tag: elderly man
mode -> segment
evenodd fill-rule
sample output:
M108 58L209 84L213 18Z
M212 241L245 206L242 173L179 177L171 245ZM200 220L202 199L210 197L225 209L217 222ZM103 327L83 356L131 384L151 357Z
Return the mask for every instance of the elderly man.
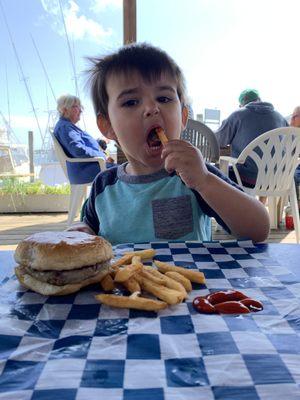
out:
M261 101L258 91L254 89L246 89L239 95L239 103L240 109L233 112L222 124L220 128L216 131L216 135L219 142L220 147L231 146L231 156L237 158L247 145L257 137L266 132L275 128L289 126L283 115L276 111L271 103ZM245 186L251 186L255 184L257 172L256 166L252 160L246 160L246 163L238 166L242 181ZM229 174L232 179L237 180L231 168Z

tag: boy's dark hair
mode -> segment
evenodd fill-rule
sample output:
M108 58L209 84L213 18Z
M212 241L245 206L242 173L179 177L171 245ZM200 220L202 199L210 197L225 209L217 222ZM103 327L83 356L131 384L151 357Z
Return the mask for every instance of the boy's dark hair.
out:
M101 57L88 58L91 64L91 68L86 72L89 76L88 83L90 87L93 105L96 115L102 115L108 118L108 96L106 88L107 79L110 75L115 74L124 73L129 75L134 70L140 73L145 80L150 82L159 78L162 73L167 73L177 81L177 93L182 104L185 105L186 101L185 79L181 70L174 60L164 51L159 48L153 46L145 43L136 43L123 46L117 51L111 54Z

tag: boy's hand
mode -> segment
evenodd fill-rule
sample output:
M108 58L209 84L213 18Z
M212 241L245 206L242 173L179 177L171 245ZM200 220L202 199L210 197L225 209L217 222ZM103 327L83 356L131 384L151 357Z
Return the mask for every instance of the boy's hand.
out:
M172 140L165 144L162 153L162 157L165 161L165 169L169 172L176 170L176 172L187 186L200 192L205 185L209 173L207 169L202 155L200 151L190 143L183 140Z
M66 229L66 231L78 231L87 233L92 235L96 235L96 233L86 224L82 222L78 222L71 225L71 226Z

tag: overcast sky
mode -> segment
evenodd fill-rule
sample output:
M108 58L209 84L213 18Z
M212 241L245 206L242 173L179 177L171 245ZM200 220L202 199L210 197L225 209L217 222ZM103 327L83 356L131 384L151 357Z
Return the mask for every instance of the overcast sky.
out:
M300 69L299 42L299 28L300 0L275 1L262 0L137 0L137 40L149 42L166 50L180 65L186 77L188 90L195 113L202 113L205 107L221 109L221 120L238 106L237 99L241 91L247 87L258 88L263 100L272 102L277 110L286 116L300 103L299 73ZM34 130L36 147L40 147L40 135L31 104L32 100L43 136L47 125L49 110L56 110L55 98L64 93L75 93L75 82L70 52L73 56L80 96L85 107L84 122L80 125L95 137L99 137L88 93L84 91L82 73L87 67L85 57L98 55L115 49L122 45L123 39L122 14L122 0L0 0L0 27L1 49L0 80L0 110L10 123L21 142L26 142L26 131ZM64 23L67 30L70 48L66 38ZM0 127L4 125L0 116ZM25 87L24 76L29 90ZM19 59L23 74L18 63Z

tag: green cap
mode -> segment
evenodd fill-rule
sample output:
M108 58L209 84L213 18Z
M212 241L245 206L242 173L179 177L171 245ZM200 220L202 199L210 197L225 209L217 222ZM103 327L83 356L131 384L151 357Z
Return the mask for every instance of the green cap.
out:
M239 103L241 106L245 106L247 104L260 98L260 96L258 91L254 89L244 89L246 90L242 91L239 97Z

